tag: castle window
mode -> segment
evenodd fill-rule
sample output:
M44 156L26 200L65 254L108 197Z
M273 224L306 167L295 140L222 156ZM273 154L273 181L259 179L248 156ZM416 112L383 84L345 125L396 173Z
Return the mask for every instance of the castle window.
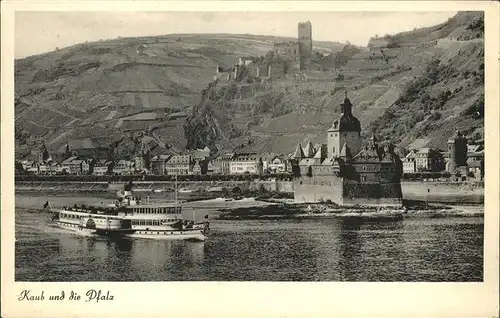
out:
M335 137L339 136L338 135L338 133L335 133Z
M363 171L366 171L367 170L366 166L363 166Z
M335 147L333 147L332 152L333 153L335 153Z
M362 181L366 181L366 176L362 176Z

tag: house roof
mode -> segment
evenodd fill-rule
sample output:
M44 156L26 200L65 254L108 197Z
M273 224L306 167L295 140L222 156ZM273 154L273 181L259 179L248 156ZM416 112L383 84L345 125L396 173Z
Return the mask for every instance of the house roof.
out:
M259 155L256 153L237 153L239 154L234 154L233 158L232 156L232 161L245 161L256 160L260 159Z
M480 151L482 152L469 152L467 153L467 157L484 157L484 151Z
M480 161L474 161L470 163L469 166L470 167L480 168L482 165Z
M62 164L68 164L72 162L72 161L77 159L77 157L75 156L73 156L66 159L67 160L62 161Z

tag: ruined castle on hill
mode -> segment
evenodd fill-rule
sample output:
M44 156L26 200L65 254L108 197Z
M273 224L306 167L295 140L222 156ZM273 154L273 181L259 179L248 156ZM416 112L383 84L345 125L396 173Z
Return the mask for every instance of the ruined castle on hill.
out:
M296 73L308 70L312 68L313 51L312 40L312 25L310 21L298 23L298 36L297 41L292 41L275 43L272 50L264 57L256 57L240 58L238 63L229 68L225 68L217 65L216 75L214 77L215 80L237 80L247 75L250 75L258 78L267 79L271 78L276 79L282 78L288 73ZM335 69L334 64L334 54L326 55L319 61L321 69Z

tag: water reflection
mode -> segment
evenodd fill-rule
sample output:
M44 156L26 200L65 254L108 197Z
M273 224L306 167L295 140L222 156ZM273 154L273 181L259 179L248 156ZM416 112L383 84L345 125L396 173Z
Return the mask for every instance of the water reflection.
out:
M363 281L481 281L483 273L483 218L406 218L402 220L373 223L365 220L339 219L214 221L209 239L203 243L122 238L85 237L73 235L45 225L46 215L16 211L16 281L190 281Z

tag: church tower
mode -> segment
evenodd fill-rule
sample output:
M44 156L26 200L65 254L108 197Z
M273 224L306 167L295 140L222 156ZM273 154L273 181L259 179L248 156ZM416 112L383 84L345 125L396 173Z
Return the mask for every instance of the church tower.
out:
M327 132L327 139L328 149L327 154L328 158L339 158L344 144L349 148L352 155L353 156L357 155L361 149L361 128L359 120L352 114L352 103L348 98L346 91L344 101L341 105L341 111L342 113L339 119L334 120L332 127Z

